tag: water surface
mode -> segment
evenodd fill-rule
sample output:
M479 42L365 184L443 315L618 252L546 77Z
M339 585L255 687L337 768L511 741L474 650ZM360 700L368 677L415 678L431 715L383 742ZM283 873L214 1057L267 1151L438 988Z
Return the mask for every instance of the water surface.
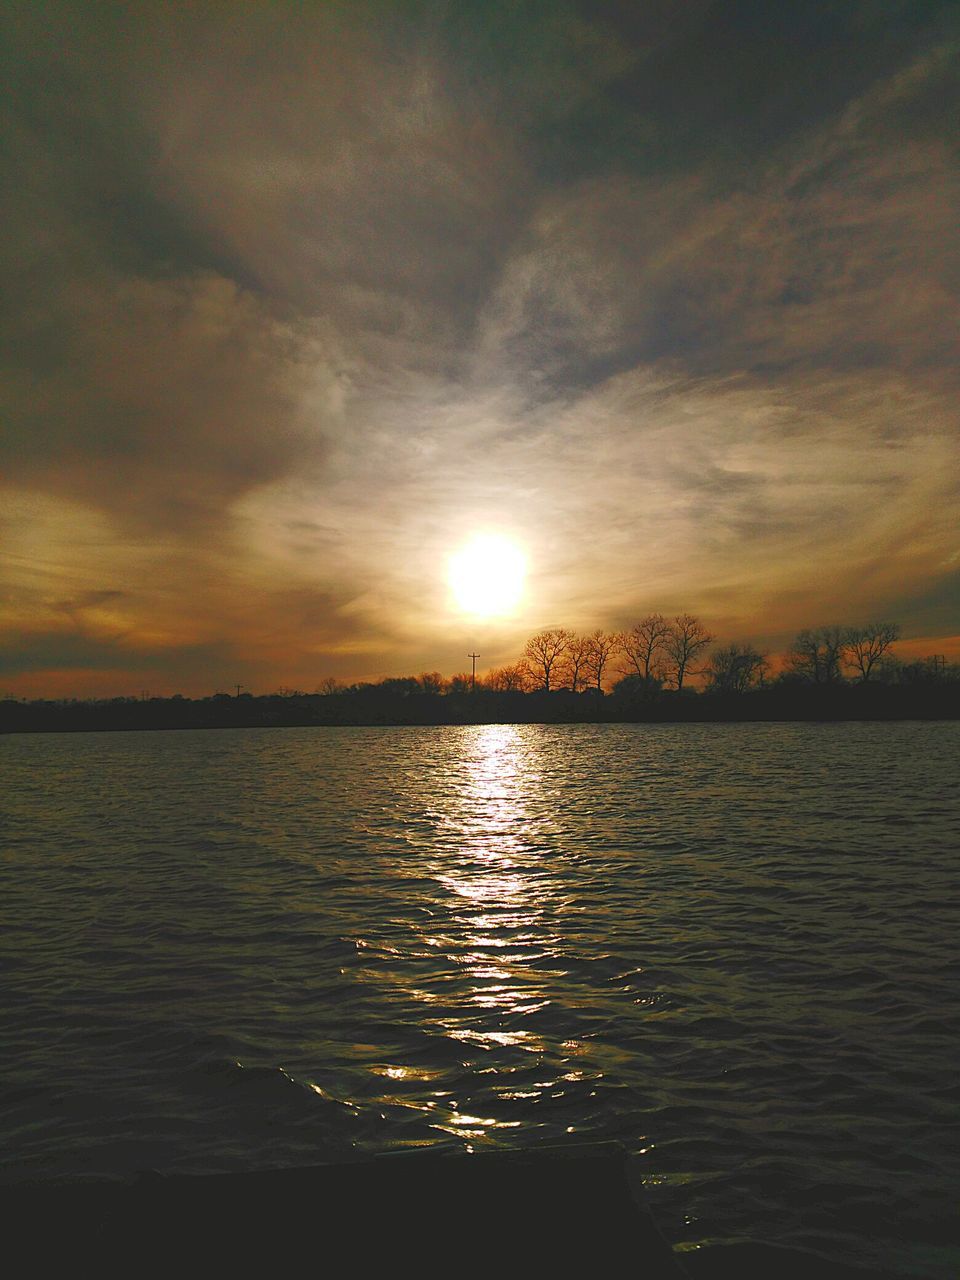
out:
M512 726L308 729L16 736L0 739L7 817L0 866L0 1040L3 1046L0 1176L219 1170L305 1164L427 1145L477 1149L615 1138L627 1145L664 1233L688 1251L748 1240L911 1276L952 1277L959 1267L954 1200L958 1178L956 1065L960 726L950 723L856 724Z

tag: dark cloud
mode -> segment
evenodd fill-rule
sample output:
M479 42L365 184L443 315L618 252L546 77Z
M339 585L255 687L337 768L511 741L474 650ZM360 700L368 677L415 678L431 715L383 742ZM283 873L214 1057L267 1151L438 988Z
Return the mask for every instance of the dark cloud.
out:
M957 632L960 614L960 551L947 564L940 566L940 573L919 592L911 592L911 584L905 582L903 591L890 599L880 602L881 606L876 612L886 614L907 613L912 629L918 634L926 636L952 636Z
M116 641L69 633L14 631L5 635L0 646L0 674L9 677L27 673L64 672L128 671L135 674L155 673L169 677L182 676L192 680L200 672L222 678L222 674L247 665L230 645L200 645L160 648L153 650L128 648Z
M339 394L337 375L315 351L317 341L278 322L228 280L210 276L171 281L119 280L61 290L59 314L46 312L40 322L63 324L66 310L73 320L57 369L40 376L21 370L8 373L7 412L11 438L7 463L24 483L87 498L134 521L177 527L217 515L237 495L298 467L316 466L323 458L324 430L337 415Z
M956 64L938 51L849 109L849 114L769 152L740 190L720 189L707 171L636 179L619 173L557 192L546 200L520 252L512 258L487 309L486 334L492 360L507 350L518 377L532 367L550 383L595 381L609 372L659 360L675 361L695 374L753 370L764 376L799 367L863 369L895 367L949 373L960 330L957 302L960 279L960 182L954 149L941 125L907 143L878 138L873 125L927 91L932 80L957 101Z

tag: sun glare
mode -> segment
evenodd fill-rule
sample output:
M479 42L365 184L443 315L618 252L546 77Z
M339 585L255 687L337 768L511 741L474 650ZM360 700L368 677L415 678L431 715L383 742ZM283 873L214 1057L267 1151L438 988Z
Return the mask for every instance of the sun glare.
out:
M456 605L462 612L481 617L490 617L508 614L516 607L522 596L526 567L525 556L517 545L501 535L484 534L476 536L451 557L449 565L449 582Z

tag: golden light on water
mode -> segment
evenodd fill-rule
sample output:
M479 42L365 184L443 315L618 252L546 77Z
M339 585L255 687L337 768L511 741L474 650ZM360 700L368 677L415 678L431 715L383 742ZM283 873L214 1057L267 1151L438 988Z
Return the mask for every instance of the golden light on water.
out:
M463 613L482 618L508 615L516 609L522 599L526 574L526 556L516 543L499 534L478 534L451 556L448 568L448 580L455 606Z
M570 1063L584 1048L577 1040L554 1045L551 982L564 948L556 912L564 905L554 871L543 863L541 850L551 831L552 815L542 802L542 769L538 749L516 725L465 726L456 769L443 769L437 796L443 798L431 812L432 838L417 865L418 877L435 883L424 909L411 918L407 938L357 943L374 951L367 972L370 980L393 988L399 1010L420 1006L416 1025L431 1041L447 1043L440 1060L460 1059L457 1069L423 1074L420 1065L384 1060L371 1069L383 1082L377 1093L379 1105L421 1115L427 1127L466 1145L498 1143L500 1134L538 1123L530 1109L564 1097L571 1086L598 1075ZM462 1078L469 1062L474 1084Z
M537 960L551 931L545 919L536 864L532 859L527 838L534 821L528 807L529 789L536 786L536 770L526 752L520 735L514 726L493 725L474 728L465 756L468 763L439 827L455 855L435 868L436 879L452 897L443 937L425 929L423 943L444 950L459 973L460 996L457 1007L438 1008L433 1023L446 1038L480 1054L513 1049L538 1061L548 1048L541 1034L525 1025L527 1019L550 1003L537 981ZM470 1141L490 1141L498 1131L520 1128L523 1121L506 1118L499 1108L492 1114L478 1113L476 1106L453 1099L431 1122L436 1130Z
M502 1025L520 1019L547 1003L545 995L529 982L535 971L524 958L528 952L535 954L544 941L543 908L525 837L531 819L526 807L527 789L537 782L515 726L483 726L475 731L471 763L457 804L452 806L447 821L461 856L437 874L438 881L463 902L456 915L459 936L452 950L463 973L470 980L467 1008L473 1011L463 1020L454 1019L445 1030L451 1038L480 1045L513 1045L536 1051L544 1048L539 1036L524 1028Z

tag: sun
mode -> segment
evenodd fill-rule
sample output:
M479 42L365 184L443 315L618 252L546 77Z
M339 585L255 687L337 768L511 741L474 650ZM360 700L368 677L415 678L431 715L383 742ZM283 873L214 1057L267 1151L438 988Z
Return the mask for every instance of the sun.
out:
M450 557L448 579L455 604L462 612L483 618L510 614L520 602L523 592L527 561L520 548L506 537L494 534L481 534L476 536Z

